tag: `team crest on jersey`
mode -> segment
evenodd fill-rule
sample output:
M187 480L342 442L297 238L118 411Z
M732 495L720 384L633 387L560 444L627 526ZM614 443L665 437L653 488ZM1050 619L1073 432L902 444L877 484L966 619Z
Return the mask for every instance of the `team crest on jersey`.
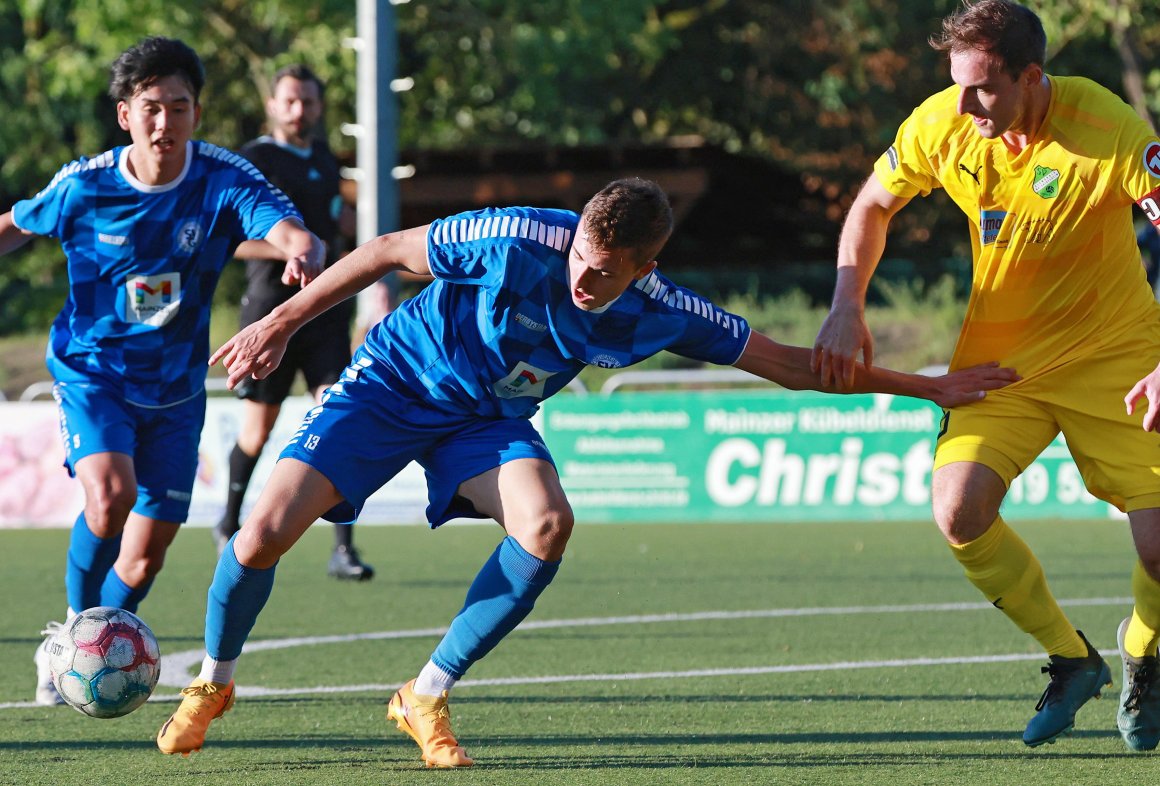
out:
M1147 145L1143 155L1143 163L1153 177L1160 178L1160 142L1153 142Z
M1049 199L1056 197L1059 192L1059 186L1060 174L1059 170L1053 169L1046 167L1036 166L1032 186L1033 191L1042 198Z
M513 371L493 385L493 390L499 398L514 398L528 396L539 398L544 398L545 381L555 373L546 371L520 361L516 365Z
M126 281L126 294L124 316L125 322L146 324L155 327L159 327L169 322L179 309L181 298L181 279L179 273L168 273L158 275L129 277Z
M176 239L177 245L181 252L188 254L192 254L201 246L205 233L200 223L196 220L190 220L183 223L177 232Z

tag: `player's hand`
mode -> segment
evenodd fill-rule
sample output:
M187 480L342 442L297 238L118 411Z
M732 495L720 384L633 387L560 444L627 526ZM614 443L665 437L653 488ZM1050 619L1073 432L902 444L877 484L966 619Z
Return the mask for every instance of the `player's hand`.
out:
M209 366L221 361L228 374L227 387L232 390L250 375L256 379L262 379L269 375L279 364L285 352L289 336L282 337L278 332L267 325L267 320L263 319L248 326L224 343L209 359Z
M821 326L812 350L810 365L811 371L820 375L821 384L827 387L833 384L839 390L852 388L860 353L866 368L873 367L873 340L865 320L863 309L850 306L840 306L832 309Z
M985 397L985 391L999 389L1021 379L1014 369L1000 366L996 361L953 371L935 378L937 389L936 397L932 398L933 402L942 408L947 409L981 400Z
M1145 431L1160 431L1160 367L1137 382L1131 389L1124 399L1127 414L1131 415L1135 413L1138 402L1142 397L1147 400L1148 406L1143 418L1142 426Z
M323 269L323 258L312 254L293 257L286 262L281 279L283 284L290 286L297 285L304 287L320 275Z

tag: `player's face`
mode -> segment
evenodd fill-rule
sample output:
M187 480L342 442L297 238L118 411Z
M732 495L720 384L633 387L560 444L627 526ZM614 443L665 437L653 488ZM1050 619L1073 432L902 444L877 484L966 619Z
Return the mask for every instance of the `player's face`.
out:
M1015 79L1003 67L1001 61L993 55L976 50L950 53L951 78L960 88L958 113L971 115L977 131L985 138L994 139L1008 132L1019 133L1030 130L1027 126L1031 90L1042 79L1042 69L1037 65L1030 65Z
M189 87L179 76L173 75L160 79L137 93L128 101L120 101L117 108L120 127L130 133L135 150L163 170L169 165L183 165L186 147L196 128L200 118L200 106L196 103Z
M321 118L323 108L318 84L312 80L301 80L291 77L284 77L276 84L273 96L267 102L267 110L275 138L302 147L307 146L311 135Z
M619 297L633 282L642 278L655 268L657 262L651 261L641 265L636 255L625 249L598 249L590 243L582 221L578 228L568 259L570 290L573 303L579 308L588 311L599 309Z

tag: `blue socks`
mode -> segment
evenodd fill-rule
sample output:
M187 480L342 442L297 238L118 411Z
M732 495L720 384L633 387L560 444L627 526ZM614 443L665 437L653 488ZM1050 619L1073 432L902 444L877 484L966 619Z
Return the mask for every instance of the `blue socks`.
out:
M67 557L65 580L68 606L77 612L96 606L114 604L103 604L102 588L119 554L121 535L106 539L99 538L89 529L83 511L73 525Z
M482 568L469 589L465 603L431 657L432 662L445 672L459 679L472 664L488 653L530 613L538 596L550 584L557 572L561 561L545 562L526 551L509 535L500 544Z
M131 587L123 581L114 568L109 570L101 588L99 605L116 607L135 613L140 603L148 593L153 582L152 578L140 587Z
M272 591L276 565L266 569L251 568L241 565L236 558L233 547L236 534L227 544L220 557L208 592L205 637L206 653L212 658L220 661L237 659L247 638Z

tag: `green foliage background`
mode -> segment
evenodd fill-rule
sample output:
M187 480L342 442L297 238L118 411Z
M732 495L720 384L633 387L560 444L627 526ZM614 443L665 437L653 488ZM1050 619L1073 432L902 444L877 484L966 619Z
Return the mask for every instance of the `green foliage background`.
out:
M925 41L958 0L600 0L414 0L399 6L379 5L398 19L398 74L414 78L414 88L399 95L399 142L403 148L644 143L691 135L734 152L759 156L797 174L836 223L900 120L926 95L947 83L946 68ZM355 0L211 0L190 4L143 0L0 0L0 211L42 188L62 164L125 142L105 93L108 66L120 51L146 35L161 34L184 38L201 53L208 70L201 137L234 148L263 128L262 95L275 68L290 61L307 61L328 83L330 142L338 152L351 152L355 144L339 128L355 118L355 52L343 42L356 34ZM1053 73L1085 73L1124 95L1145 116L1160 110L1160 6L1148 0L1043 0L1034 4L1048 26ZM44 239L0 265L0 335L45 328L62 301L66 284L62 254L55 243ZM898 216L889 253L917 261L969 255L961 219L938 197L920 201Z

